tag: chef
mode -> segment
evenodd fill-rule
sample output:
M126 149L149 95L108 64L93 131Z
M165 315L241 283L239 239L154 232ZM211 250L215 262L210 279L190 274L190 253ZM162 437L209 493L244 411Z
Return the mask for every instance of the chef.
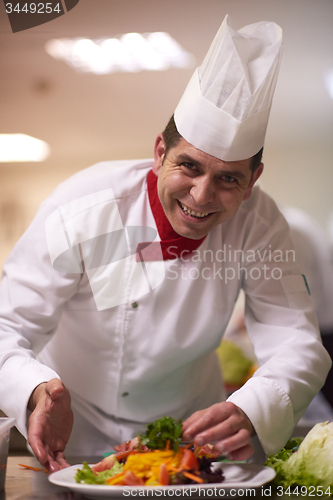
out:
M60 185L40 208L32 224L16 246L5 264L0 290L0 408L17 421L17 426L41 463L51 471L67 465L64 455L97 455L112 450L112 446L131 439L150 422L166 414L184 420L183 437L200 445L211 441L232 460L245 460L253 454L251 439L256 436L266 453L276 453L285 443L310 401L323 385L331 360L321 344L312 302L305 281L295 261L288 226L274 202L255 185L263 170L262 149L281 57L282 33L275 23L261 22L236 30L227 15L200 68L196 70L165 131L156 137L153 160L104 162L82 171ZM260 367L253 377L226 401L216 353L241 288L246 294L246 323Z

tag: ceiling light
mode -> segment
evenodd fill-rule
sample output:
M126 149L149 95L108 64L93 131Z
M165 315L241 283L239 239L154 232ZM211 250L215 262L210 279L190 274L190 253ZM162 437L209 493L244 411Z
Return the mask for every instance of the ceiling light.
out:
M49 156L50 148L46 142L24 134L0 134L0 162L40 162L45 160Z
M79 71L100 74L105 74L117 72L136 72L144 70L153 71L161 71L172 67L181 68L188 68L194 65L194 56L186 52L168 33L162 32L141 34L137 33L128 33L116 38L92 40L84 38L68 39L53 39L48 41L45 48L48 54L57 59L61 59Z

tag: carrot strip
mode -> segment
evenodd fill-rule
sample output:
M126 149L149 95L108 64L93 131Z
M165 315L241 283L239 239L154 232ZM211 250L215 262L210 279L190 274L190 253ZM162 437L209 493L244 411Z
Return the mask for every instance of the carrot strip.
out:
M194 446L194 441L191 442L187 444L187 445L183 447L185 449L190 448L193 444Z
M190 470L194 468L188 465L181 465L181 470Z
M49 472L45 469L44 469L36 467L30 466L23 464L18 464L18 465L27 469L36 471L40 471Z
M200 483L204 483L204 480L200 477L194 475L190 473L183 471L182 470L182 474L189 479L194 480L196 482Z
M106 480L106 481L109 485L116 484L118 481L119 480L123 479L125 475L125 471L122 472L117 474L111 478Z
M179 472L183 469L175 467L174 466L168 465L168 467L167 467L169 471L178 473Z

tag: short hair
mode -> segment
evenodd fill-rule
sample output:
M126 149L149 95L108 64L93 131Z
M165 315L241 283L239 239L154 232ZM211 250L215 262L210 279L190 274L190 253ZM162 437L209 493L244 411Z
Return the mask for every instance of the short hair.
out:
M182 138L181 134L178 131L174 119L174 115L172 115L168 123L163 132L163 138L166 146L165 153L165 157L170 149L176 147ZM252 173L253 174L260 165L262 160L263 148L261 148L255 155L251 157L251 161L250 166Z
M165 144L165 157L170 149L176 147L182 138L182 137L178 131L174 120L174 115L172 115L170 119L163 132L163 137Z
M263 151L263 146L256 154L251 157L251 161L250 166L252 173L252 174L257 170L260 165L262 161Z

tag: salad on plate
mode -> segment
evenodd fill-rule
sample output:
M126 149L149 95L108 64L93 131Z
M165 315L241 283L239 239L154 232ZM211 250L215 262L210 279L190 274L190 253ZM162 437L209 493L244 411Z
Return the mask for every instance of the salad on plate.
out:
M220 454L211 444L199 448L192 443L186 444L182 441L182 424L181 419L177 422L171 417L166 416L148 425L146 432L127 442L115 447L115 453L111 454L95 465L88 465L85 461L82 468L77 471L75 478L77 483L84 484L126 486L156 486L217 483L224 482L223 471L219 468L214 468L212 464Z

